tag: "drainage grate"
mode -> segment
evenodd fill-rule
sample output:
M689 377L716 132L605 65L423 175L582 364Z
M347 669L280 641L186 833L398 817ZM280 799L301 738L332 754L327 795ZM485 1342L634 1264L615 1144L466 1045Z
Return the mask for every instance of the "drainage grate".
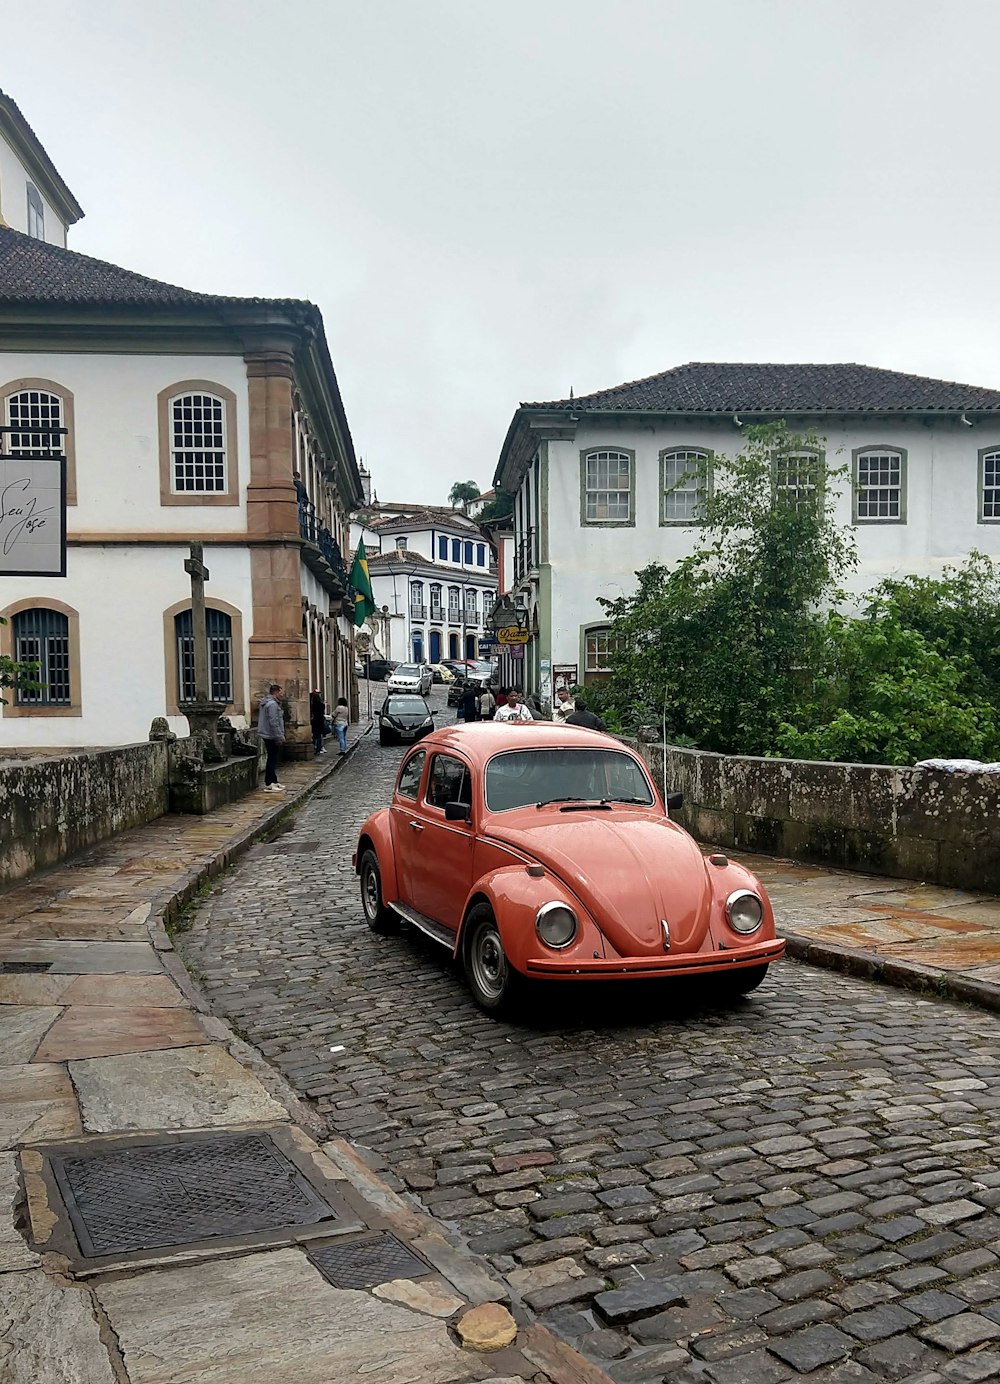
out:
M84 1257L92 1257L189 1243L205 1239L317 1224L336 1215L267 1135L235 1136L105 1151L93 1155L53 1157L50 1163Z
M48 972L54 963L50 962L11 961L9 962L0 962L0 974L32 974Z
M336 1287L348 1289L364 1289L398 1278L416 1278L431 1272L430 1266L393 1235L388 1232L370 1238L308 1249L308 1256L325 1277Z
M322 849L327 843L317 840L298 840L279 843L280 853L297 853L312 854Z

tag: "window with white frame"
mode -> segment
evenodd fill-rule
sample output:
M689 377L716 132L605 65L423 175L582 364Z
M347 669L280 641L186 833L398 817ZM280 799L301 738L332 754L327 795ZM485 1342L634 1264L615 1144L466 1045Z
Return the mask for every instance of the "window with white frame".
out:
M461 541L457 539L451 539L451 561L457 563L461 562Z
M707 497L709 478L709 454L704 450L692 448L676 448L661 453L661 490L662 500L661 519L664 524L693 524L701 522L704 504Z
M608 627L587 630L585 634L585 673L600 673L609 672L611 668L611 658L617 648L617 638Z
M991 448L980 453L980 522L1000 522L1000 448Z
M39 388L30 388L6 396L6 422L8 430L0 438L4 444L0 451L13 458L26 459L45 459L62 456L65 451L64 405L60 396Z
M448 609L449 621L455 623L459 623L461 618L460 591L458 587L453 586L448 588Z
M855 453L855 522L905 522L905 454L900 448L866 448Z
M815 507L822 473L822 459L818 453L809 451L777 455L772 462L772 481L775 494L796 510Z
M584 518L586 523L630 523L632 519L632 455L620 450L598 450L587 453L584 458Z
M438 541L438 556L439 560L447 561L449 552L449 539L445 536L439 534Z
M395 539L395 546L397 551L407 551L408 540L406 536L401 535L397 535Z
M481 567L486 565L486 544L478 544L476 551L476 565Z
M217 396L201 393L189 393L171 398L169 405L170 435L172 464L171 471L172 490L176 493L219 493L227 490L227 450L225 401Z
M40 195L34 185L27 183L27 232L30 237L44 241L45 237L44 220L44 204Z

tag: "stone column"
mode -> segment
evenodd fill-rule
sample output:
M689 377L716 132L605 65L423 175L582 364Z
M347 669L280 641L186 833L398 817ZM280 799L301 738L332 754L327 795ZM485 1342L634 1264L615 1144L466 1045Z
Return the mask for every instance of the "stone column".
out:
M308 680L308 651L302 631L302 610L298 502L294 481L293 392L293 355L291 347L247 351L246 355L250 421L250 476L247 493L247 527L250 540L253 628L249 641L250 700L255 707L271 682L281 682L290 709L289 750L305 753L309 743Z

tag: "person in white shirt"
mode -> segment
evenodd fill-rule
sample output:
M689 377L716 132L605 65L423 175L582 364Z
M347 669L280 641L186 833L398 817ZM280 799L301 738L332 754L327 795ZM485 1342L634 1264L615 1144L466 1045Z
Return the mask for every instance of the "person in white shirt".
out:
M521 693L512 690L508 694L507 703L496 710L494 721L509 721L530 722L534 720L530 711L521 700Z
M576 710L576 705L567 688L563 686L557 689L553 710L553 720L557 722L563 722Z

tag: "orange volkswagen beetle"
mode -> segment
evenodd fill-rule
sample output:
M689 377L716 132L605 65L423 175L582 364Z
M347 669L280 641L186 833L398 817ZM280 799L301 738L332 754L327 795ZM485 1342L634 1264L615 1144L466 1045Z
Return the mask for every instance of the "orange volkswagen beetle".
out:
M772 907L759 881L743 867L718 854L705 859L692 837L671 819L642 759L608 734L543 722L517 723L484 722L435 730L403 758L390 806L371 814L361 829L355 860L367 924L376 932L391 932L404 918L460 958L473 996L482 1008L495 1014L511 1008L529 978L576 981L712 976L728 995L747 993L763 981L770 962L783 955L784 941L776 939Z

